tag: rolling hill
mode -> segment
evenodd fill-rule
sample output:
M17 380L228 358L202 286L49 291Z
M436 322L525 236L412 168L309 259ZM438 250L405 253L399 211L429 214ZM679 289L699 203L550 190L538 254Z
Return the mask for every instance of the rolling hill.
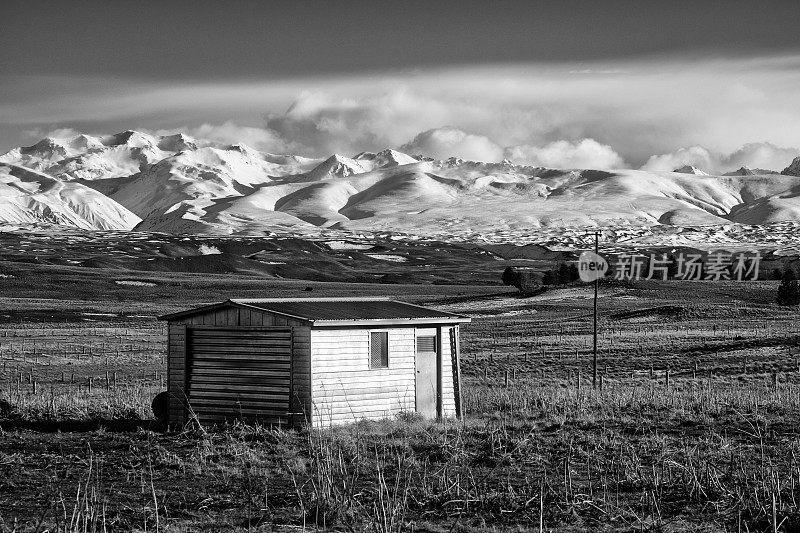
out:
M0 156L4 195L0 199L0 221L11 223L51 223L87 229L113 229L229 235L256 235L274 231L310 234L325 229L355 232L402 232L421 235L472 235L518 233L536 228L661 225L691 226L738 223L753 225L800 220L800 160L780 173L748 168L724 176L710 175L693 167L682 167L671 173L624 169L612 171L550 169L503 163L484 163L453 158L437 162L391 150L364 152L351 158L337 153L324 160L263 153L242 144L224 146L178 134L159 137L131 130L107 137L78 136L70 139L45 139L29 147L20 147Z

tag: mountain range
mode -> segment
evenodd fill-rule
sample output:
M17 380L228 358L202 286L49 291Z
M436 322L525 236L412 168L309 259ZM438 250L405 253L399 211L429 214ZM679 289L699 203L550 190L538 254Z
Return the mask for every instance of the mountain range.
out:
M582 226L760 224L800 220L800 157L780 173L767 170L742 168L726 175L713 175L688 165L669 172L630 170L555 169L518 165L508 162L488 163L458 159L434 160L389 149L378 152L363 152L351 157L335 154L325 159L263 153L243 144L225 145L194 139L182 134L156 136L132 130L105 137L82 135L66 139L46 138L29 147L15 148L0 157L0 221L9 224L54 224L86 229L112 229L229 235L256 235L272 232L311 234L326 229L353 232L400 232L423 235L468 235L514 233L545 227Z

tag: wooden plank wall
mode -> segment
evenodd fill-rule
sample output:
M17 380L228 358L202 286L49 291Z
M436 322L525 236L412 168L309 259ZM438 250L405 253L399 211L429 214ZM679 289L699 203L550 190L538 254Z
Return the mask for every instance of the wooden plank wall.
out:
M168 377L167 388L169 396L168 411L170 424L178 424L182 425L186 423L186 398L185 394L186 374L186 326L183 324L170 322L168 328L167 351L167 373Z
M169 379L166 387L170 395L169 408L169 423L183 425L189 420L185 394L187 362L186 341L186 325L238 326L294 326L293 333L296 337L292 346L298 350L296 363L293 367L293 381L297 386L293 395L295 403L291 408L295 413L311 413L310 359L310 328L305 322L254 310L233 307L197 314L170 322L168 327L167 362ZM297 414L292 422L301 423L302 417Z
M369 329L311 329L312 387L312 426L322 427L364 419L378 419L392 416L403 411L413 411L415 407L415 337L414 328L386 328L389 332L389 369L369 369Z
M291 400L292 425L297 426L305 424L311 420L312 407L311 398L311 328L306 326L302 327L296 326L293 330L293 359L292 363L293 385L293 392Z
M255 310L230 307L230 308L217 310L180 319L177 322L185 324L202 325L259 326L307 326L306 322L292 319Z

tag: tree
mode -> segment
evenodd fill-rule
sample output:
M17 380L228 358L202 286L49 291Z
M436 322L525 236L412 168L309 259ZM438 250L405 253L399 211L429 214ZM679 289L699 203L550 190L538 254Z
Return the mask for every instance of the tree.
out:
M579 270L576 264L575 265L574 263L569 265L569 281L571 282L575 282L579 280L580 279L580 275Z
M510 285L517 286L519 278L519 274L513 267L509 266L503 271L501 279L504 285Z
M557 283L557 274L554 270L549 270L544 273L542 280L542 285L553 285Z
M509 266L504 271L501 277L502 280L505 285L514 285L521 293L530 293L540 288L540 283L532 270L525 268L521 269Z
M566 284L570 282L570 271L569 266L565 263L561 263L558 270L558 275L560 284Z
M787 268L784 272L777 293L777 303L781 305L800 305L800 285L794 272L791 268Z

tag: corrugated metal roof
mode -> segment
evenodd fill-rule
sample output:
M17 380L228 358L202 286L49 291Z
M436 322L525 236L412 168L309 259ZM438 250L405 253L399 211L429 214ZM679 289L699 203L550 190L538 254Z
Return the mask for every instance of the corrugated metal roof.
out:
M461 316L429 308L403 302L384 299L344 299L289 299L281 300L277 299L259 300L237 299L230 301L267 311L313 321L340 321L349 320L356 321L410 319L439 319L450 320L466 318Z
M364 325L372 326L406 324L450 324L470 322L470 318L426 307L379 297L356 297L354 298L301 298L283 299L279 298L259 299L232 299L179 312L160 316L158 320L174 320L233 306L258 310L306 322L313 326L330 327Z

